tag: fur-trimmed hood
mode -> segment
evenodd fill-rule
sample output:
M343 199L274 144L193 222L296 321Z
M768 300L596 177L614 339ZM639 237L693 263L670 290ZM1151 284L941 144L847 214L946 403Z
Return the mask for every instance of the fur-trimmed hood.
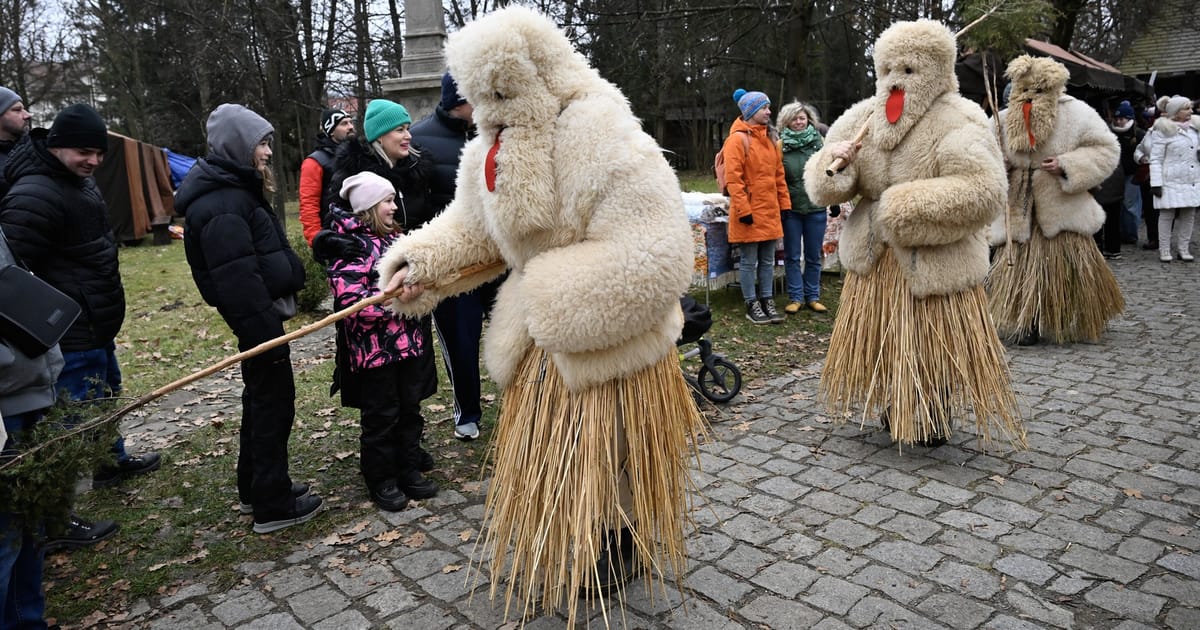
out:
M1159 133L1166 137L1171 137L1179 133L1181 125L1164 117L1159 117L1151 128L1157 133ZM1191 115L1189 124L1195 130L1200 131L1200 115Z

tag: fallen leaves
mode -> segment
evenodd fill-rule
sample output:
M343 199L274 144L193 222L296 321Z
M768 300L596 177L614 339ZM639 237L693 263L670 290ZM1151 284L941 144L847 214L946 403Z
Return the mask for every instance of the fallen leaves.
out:
M1133 488L1126 488L1122 491L1127 497L1139 499L1143 499L1143 494L1141 490Z
M402 544L407 547L412 548L419 548L424 545L427 540L427 535L424 533L419 531L412 534L403 540Z
M1003 486L1007 481L1007 479L998 474L988 477L988 479L994 482L999 486Z
M162 563L152 565L146 569L149 572L155 572L169 566L187 564L207 557L209 553L207 549L202 549L194 553L184 557L175 559Z

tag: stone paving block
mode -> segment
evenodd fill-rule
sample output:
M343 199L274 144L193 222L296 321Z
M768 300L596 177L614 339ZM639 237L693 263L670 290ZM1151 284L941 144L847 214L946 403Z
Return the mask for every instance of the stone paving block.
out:
M1132 620L1126 620L1115 626L1113 630L1155 630L1155 628Z
M1038 467L1032 464L1028 467L1018 468L1011 473L1010 478L1014 480L1030 484L1043 489L1057 488L1063 486L1071 480L1070 476L1057 470L1062 464L1061 460L1051 460L1052 468ZM1010 456L1016 461L1020 456L1026 459L1035 454L1023 451ZM1054 461L1059 462L1054 465Z
M1200 627L1200 610L1193 608L1186 608L1178 607L1170 610L1164 619L1166 626L1174 630L1195 630Z
M1122 503L1125 507L1163 519L1184 523L1192 523L1195 519L1191 510L1184 505L1147 498L1143 499L1129 498Z
M700 562L709 562L722 555L734 545L734 541L723 533L709 530L695 533L687 537L688 549L688 554L691 559Z
M1200 487L1200 473L1179 468L1171 465L1163 464L1155 464L1140 472L1148 476L1169 481L1187 487Z
M402 611L415 607L418 602L412 592L403 585L394 583L381 586L365 597L362 601L376 611L380 616L385 618Z
M1174 546L1183 547L1193 551L1200 550L1200 532L1198 528L1160 520L1153 520L1146 523L1140 530L1141 536L1152 539L1162 541Z
M1069 610L1053 603L1036 594L1024 584L1018 583L1008 590L1005 595L1008 602L1024 617L1028 617L1050 626L1061 628L1071 628L1075 620L1074 614Z
M921 543L941 531L941 526L935 522L924 518L920 518L906 514L898 514L897 516L879 525L884 529L899 534L909 541Z
M1033 527L1033 531L1074 543L1088 546L1097 549L1108 549L1120 541L1121 535L1105 532L1103 529L1056 515L1050 515Z
M755 494L744 499L737 503L738 507L760 516L769 518L778 516L792 509L794 505L793 502L761 494Z
M973 628L987 620L995 612L993 608L959 595L948 593L938 593L927 598L917 606L917 610L939 620L953 628Z
M1094 519L1092 523L1099 526L1127 534L1135 532L1147 519L1145 515L1136 511L1119 508L1108 510Z
M985 493L1024 505L1031 504L1033 500L1043 494L1044 490L1034 485L1009 478L1002 484L988 478L976 485L976 489Z
M938 516L934 519L942 523L971 533L982 538L990 540L1010 532L1013 528L1008 524L977 513L961 510L950 510Z
M757 545L761 545L777 538L783 534L785 530L762 519L746 514L740 514L722 524L722 531L733 538Z
M402 614L388 620L388 628L392 630L443 630L450 627L456 623L456 618L438 605L433 603L428 603L416 609Z
M1084 597L1089 603L1114 613L1123 618L1128 618L1149 623L1153 622L1167 600L1161 597L1147 594L1113 584L1109 582L1104 582L1087 592Z
M920 472L925 476L961 490L966 487L973 485L985 477L989 476L987 472L956 464L954 465L945 465L923 468ZM942 447L939 452L948 447Z
M760 465L770 459L771 455L768 453L740 446L734 446L723 451L721 455L725 458L730 459L736 462L756 466Z
M171 612L150 622L149 630L175 630L179 628L214 630L223 630L226 626L220 623L212 623L200 606L193 602L186 604L179 609Z
M771 550L783 554L785 559L810 557L824 548L823 543L799 533L790 533L774 541L768 546Z
M728 618L726 614L714 608L709 604L696 598L690 598L681 605L674 608L666 618L662 620L661 627L673 630L694 630L701 627L707 630L741 630L742 625Z
M989 599L999 591L1000 582L997 576L976 567L962 564L955 562L947 561L927 573L927 577L950 588L955 591L983 600Z
M1058 575L1058 571L1049 564L1045 562L1023 554L1013 554L1001 558L993 563L993 568L1016 579L1034 584L1041 585Z
M798 474L807 469L807 465L783 459L773 459L764 464L762 468L770 473L789 477Z
M1065 491L1093 502L1107 505L1113 503L1122 495L1121 491L1115 488L1110 485L1093 482L1088 479L1077 479L1072 481L1066 486Z
M371 622L359 612L354 610L346 610L314 625L312 630L369 630L374 627Z
M246 592L216 605L212 610L213 615L222 623L227 626L233 626L247 620L275 609L276 605L262 593L256 590Z
M1086 572L1076 569L1072 569L1066 574L1058 576L1049 586L1049 590L1065 595L1073 595L1082 591L1090 587L1094 584L1094 579L1084 579L1093 577Z
M176 590L173 594L165 596L159 601L159 605L163 608L169 608L183 601L208 594L208 585L201 583L191 583L183 586Z
M772 555L766 553L752 545L738 544L726 555L715 563L719 568L732 574L748 578L754 575L777 559Z
M999 615L980 627L984 630L1043 630L1043 626L1007 615Z
M685 579L686 586L716 602L723 607L727 607L737 602L752 589L748 584L727 575L710 566L704 566L694 572Z
M974 512L1008 523L1018 525L1031 526L1041 518L1042 514L1016 503L993 497L985 497L974 505L971 509Z
M765 480L757 484L756 488L760 490L790 501L794 501L811 490L811 487L799 484L784 476L777 476Z
M699 465L701 470L707 474L714 475L723 470L736 464L734 460L718 456L708 452L701 452L699 456ZM720 449L723 450L725 447L721 445ZM713 448L718 448L714 444Z
M823 573L843 577L852 573L869 562L858 553L850 553L840 548L829 548L810 560L809 563Z
M837 493L842 496L861 502L872 502L882 496L894 492L890 488L867 481L861 480L856 480L843 485L837 489Z
M1190 579L1183 579L1176 575L1166 574L1151 578L1141 585L1140 590L1144 592L1170 597L1180 603L1194 605L1200 601L1200 582Z
M825 576L810 586L802 597L805 602L822 609L840 615L845 615L855 604L869 593L868 589L861 586L836 577Z
M730 506L715 502L706 501L702 501L693 507L692 516L696 526L703 528L706 527L718 527L739 514L739 510Z
M399 577L391 570L389 565L376 562L355 562L344 565L340 565L325 572L325 577L347 595L353 598L357 598L378 588L383 585L396 581Z
M323 581L320 575L310 567L305 565L298 565L266 575L263 579L275 597L284 599L294 594L320 585Z
M817 535L832 541L845 547L856 548L868 545L880 537L879 533L873 529L845 519L837 519L828 523L824 527L817 531Z
M238 626L238 630L304 630L304 627L298 623L294 617L286 613L275 613L254 620L248 623Z
M1144 564L1151 563L1162 554L1164 547L1159 543L1142 538L1132 537L1123 540L1118 547L1116 552L1118 556L1136 562Z
M1165 556L1157 561L1158 565L1177 573L1185 575L1195 580L1200 581L1200 555L1194 554L1186 554L1174 552ZM1196 602L1199 606L1200 602Z
M847 516L856 512L861 508L861 502L856 500L846 498L834 493L825 491L818 491L808 494L804 502L806 506L832 514L840 516Z
M1072 520L1081 520L1095 515L1101 510L1101 506L1074 495L1059 491L1041 499L1034 505L1035 509L1056 514Z
M987 541L957 529L946 529L936 540L934 548L950 557L959 559L965 562L976 564L990 564L1000 557L1000 547L993 545Z
M765 567L751 578L752 582L773 592L793 600L798 593L802 592L821 577L820 573L811 569L804 565L785 561L780 561Z
M864 550L865 555L907 572L915 574L919 574L929 570L943 558L943 554L927 546L915 544L907 541L885 541L876 544Z
M884 506L920 516L926 516L938 509L938 502L928 499L914 496L904 492L897 491L882 497L877 502Z
M886 469L871 477L872 481L880 485L903 491L915 487L921 483L920 479L913 475L897 470L889 469Z
M462 570L443 574L440 570L432 575L418 581L418 585L431 596L442 601L453 601L469 592L471 587L467 583L468 575Z
M394 567L408 578L417 579L439 572L448 565L455 564L463 564L465 559L457 554L442 550L430 549L413 553L392 563Z
M886 566L872 564L864 568L849 579L854 583L882 592L890 598L909 606L915 601L929 593L934 587L929 583Z
M711 502L717 502L732 505L736 505L741 500L751 495L751 491L747 487L740 484L726 480L721 480L708 486L705 490L703 494L705 500Z
M1179 484L1166 480L1156 478L1132 472L1123 472L1112 479L1113 486L1122 489L1127 488L1136 489L1143 493L1143 496L1154 496L1171 495L1177 492L1179 488Z
M1147 566L1119 558L1115 556L1078 545L1074 545L1060 556L1060 562L1085 570L1093 574L1109 578L1123 584L1127 584L1147 571Z
M851 481L851 477L842 473L818 466L810 466L802 472L794 477L794 480L803 484L824 490L831 490Z
M779 525L792 530L807 531L811 529L822 525L834 519L833 515L806 506L802 506L781 519Z
M288 598L288 603L296 617L300 619L306 626L310 626L316 622L343 611L348 605L349 601L346 597L331 586L326 585L296 594Z
M868 505L852 515L852 519L863 524L872 526L876 525L897 515L895 510L874 505Z
M769 628L783 630L789 629L802 630L809 630L822 618L823 614L797 602L769 595L765 595L755 599L749 604L740 609L740 614L749 620L764 625Z
M846 619L850 624L859 628L886 628L890 630L930 630L945 627L936 623L921 614L911 611L885 599L868 596L859 601L849 612Z
M975 493L937 481L931 480L917 488L914 492L931 499L950 505L964 505L974 497Z
M810 630L852 630L852 627L831 616L832 617L826 617L817 624L812 626Z

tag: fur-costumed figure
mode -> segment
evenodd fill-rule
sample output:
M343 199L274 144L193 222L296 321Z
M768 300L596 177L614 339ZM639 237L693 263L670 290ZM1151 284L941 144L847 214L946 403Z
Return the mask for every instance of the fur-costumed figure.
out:
M990 230L990 243L998 247L987 283L992 315L1003 338L1032 346L1042 335L1056 343L1098 339L1108 321L1125 308L1119 286L1091 236L1104 224L1104 211L1088 191L1103 182L1119 164L1120 146L1106 123L1089 105L1065 94L1068 69L1052 59L1024 55L1011 61L1005 74L1013 84L1007 107L996 117L1007 162L1009 180L1007 214L996 218Z
M449 37L445 55L460 92L472 104L479 135L463 148L454 201L424 228L399 238L380 263L381 283L402 290L395 308L406 314L428 313L440 299L468 290L497 276L501 270L455 278L458 270L501 259L512 271L498 292L483 352L488 371L504 392L491 453L496 467L486 503L484 547L490 556L492 597L505 590L506 613L515 605L526 616L538 605L551 612L565 605L570 622L575 622L579 596L613 592L640 566L650 580L684 572L683 524L690 483L686 466L704 426L680 372L674 344L683 324L678 298L689 285L692 267L691 238L676 176L654 141L644 132L619 90L596 73L551 21L528 9L513 6L478 19ZM509 580L500 579L507 564Z
M848 272L820 386L823 397L836 418L846 418L854 407L879 411L894 440L902 444L938 445L950 435L951 418L973 409L978 434L987 442L997 432L1019 446L1025 439L1002 348L992 325L982 284L988 269L986 227L1003 208L1005 180L999 148L979 107L958 95L954 66L957 51L953 34L938 21L923 20L892 24L875 43L876 95L854 105L830 128L825 147L807 162L804 179L809 196L818 206L833 205L862 195L842 234L838 251ZM836 157L848 161L844 169L828 177L824 171ZM866 122L869 130L858 148L849 141Z

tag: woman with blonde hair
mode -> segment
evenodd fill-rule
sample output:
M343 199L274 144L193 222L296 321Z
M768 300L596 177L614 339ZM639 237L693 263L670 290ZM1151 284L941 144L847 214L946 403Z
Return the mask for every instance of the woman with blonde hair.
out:
M818 120L815 110L809 105L794 101L781 108L777 124L781 135L780 144L786 181L792 208L781 212L785 258L786 285L789 301L784 310L789 314L796 314L805 306L820 314L828 309L820 303L820 276L822 265L822 249L827 219L826 208L812 203L804 189L804 168L809 158L823 147L823 141L817 129Z

